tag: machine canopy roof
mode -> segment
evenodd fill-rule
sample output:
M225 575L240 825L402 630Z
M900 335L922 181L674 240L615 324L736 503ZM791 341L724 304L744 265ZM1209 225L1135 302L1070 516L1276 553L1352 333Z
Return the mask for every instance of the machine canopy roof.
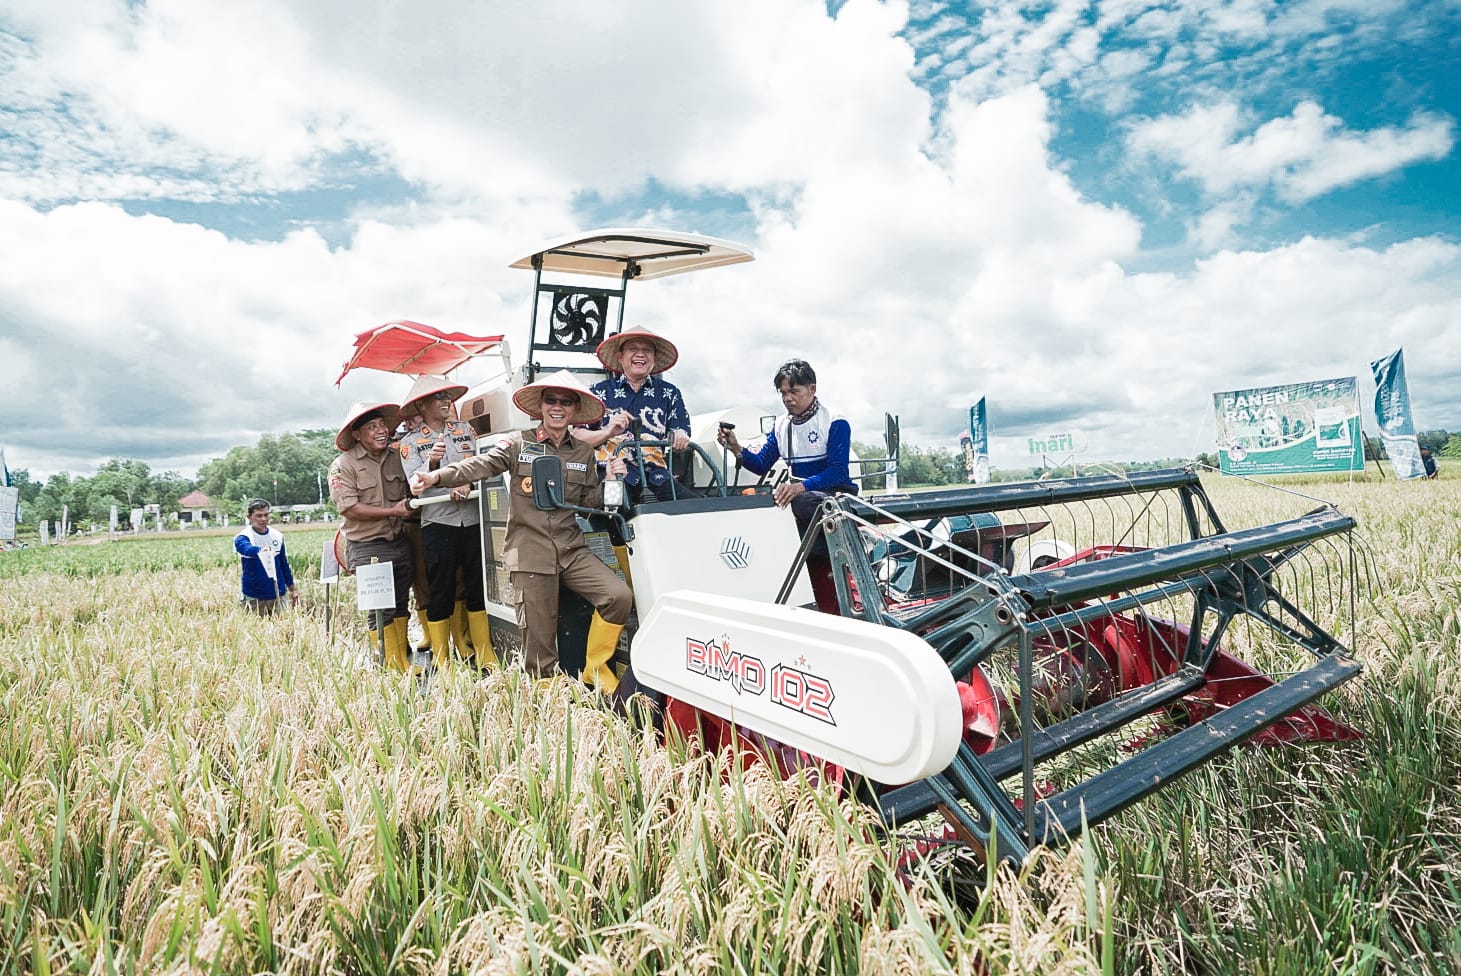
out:
M445 332L424 324L403 320L388 323L359 333L355 339L355 351L343 368L336 385L354 368L368 368L411 375L432 374L445 374L473 358L493 350L502 342L503 336L478 337L455 332Z
M714 267L752 261L755 255L748 249L731 241L680 232L643 229L610 228L583 232L564 239L545 242L525 257L511 263L512 268L533 270L540 259L542 271L622 278L627 268L631 279L647 280Z

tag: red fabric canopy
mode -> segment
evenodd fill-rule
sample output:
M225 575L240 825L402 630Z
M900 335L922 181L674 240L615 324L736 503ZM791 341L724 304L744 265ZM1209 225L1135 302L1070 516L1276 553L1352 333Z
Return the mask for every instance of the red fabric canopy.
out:
M337 387L351 369L361 367L412 375L431 374L443 375L474 357L489 352L503 340L503 336L478 337L464 334L443 332L433 327L402 319L357 334L355 341L355 351L336 380Z

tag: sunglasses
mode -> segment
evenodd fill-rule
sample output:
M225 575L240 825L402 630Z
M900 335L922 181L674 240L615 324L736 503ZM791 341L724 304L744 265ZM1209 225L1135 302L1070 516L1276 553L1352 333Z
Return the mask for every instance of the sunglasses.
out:
M431 395L429 399L440 401L452 401L454 398L450 392L446 391L440 391Z
M549 394L544 394L541 401L546 405L571 406L577 406L579 402L578 398L573 396L566 397Z

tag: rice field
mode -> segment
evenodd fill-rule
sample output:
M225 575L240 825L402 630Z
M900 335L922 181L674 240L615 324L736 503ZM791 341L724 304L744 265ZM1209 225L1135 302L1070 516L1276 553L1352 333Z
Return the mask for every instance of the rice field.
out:
M231 535L136 539L0 555L0 973L443 973L1445 973L1461 971L1461 663L1461 480L1337 483L1302 485L1358 517L1373 561L1351 638L1367 672L1323 701L1366 737L1345 747L1237 751L1150 798L1073 845L953 892L945 865L921 863L899 872L900 839L880 836L867 809L820 786L736 771L605 712L572 683L539 686L516 673L447 673L425 697L413 681L359 664L363 628L349 595L333 592L333 628L325 629L327 594L315 579L326 530L284 530L305 597L299 612L262 620L239 609ZM1268 496L1236 481L1210 482L1218 509L1263 519Z

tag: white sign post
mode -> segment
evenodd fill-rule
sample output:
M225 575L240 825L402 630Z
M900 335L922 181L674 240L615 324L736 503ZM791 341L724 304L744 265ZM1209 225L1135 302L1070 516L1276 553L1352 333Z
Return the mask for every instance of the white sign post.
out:
M396 604L396 598L392 563L388 561L361 565L356 567L355 572L357 579L357 601L358 609L367 611L393 609Z
M374 612L375 627L378 637L378 648L383 656L386 645L385 631L386 623L384 611L396 607L395 583L392 562L387 561L358 565L354 571L357 581L357 605L360 610Z
M325 588L325 619L327 640L332 637L332 585L338 583L340 571L340 567L335 550L334 537L324 540L321 560L320 579Z

